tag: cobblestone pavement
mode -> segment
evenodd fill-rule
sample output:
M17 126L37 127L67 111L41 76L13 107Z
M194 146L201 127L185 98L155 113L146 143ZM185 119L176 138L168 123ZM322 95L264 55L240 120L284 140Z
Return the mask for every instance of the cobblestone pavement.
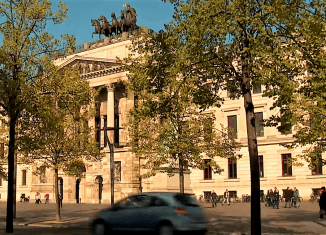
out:
M55 223L55 204L41 205L24 203L17 203L17 217L14 234L19 235L57 234L66 235L90 235L89 221L96 215L98 210L109 207L108 205L88 204L64 204L62 210L62 223ZM318 203L302 203L300 208L284 208L284 204L280 204L280 209L275 209L262 205L261 209L262 225L262 230L263 234L326 234L326 215L324 220L319 220L318 207ZM213 208L208 204L201 204L209 221L209 227L208 235L223 234L249 234L250 230L250 203L231 203L230 206L218 204L217 208ZM5 234L5 229L6 203L0 203L0 234Z

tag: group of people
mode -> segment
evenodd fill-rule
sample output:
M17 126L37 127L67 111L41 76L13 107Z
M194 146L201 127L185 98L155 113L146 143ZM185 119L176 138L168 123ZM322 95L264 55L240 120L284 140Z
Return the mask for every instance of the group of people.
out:
M41 197L40 193L38 191L35 195L35 204L42 204ZM45 197L45 204L49 204L49 194L45 194L44 199Z
M285 200L285 208L287 208L287 205L290 209L293 206L299 209L300 205L299 191L295 186L293 190L288 187L287 188L284 192L283 198L284 196Z
M299 191L295 186L293 190L288 187L287 188L287 189L283 191L283 197L285 200L285 208L291 208L292 206L298 208L300 207L300 198ZM280 198L279 191L275 186L274 191L271 189L267 191L266 198L266 205L269 206L277 207L278 210L279 208L279 200Z
M228 191L227 188L223 195L222 201L222 205L224 205L224 203L228 203L226 204L230 205L230 196ZM211 194L212 206L212 207L216 207L217 206L218 198L217 194L214 191L214 189Z

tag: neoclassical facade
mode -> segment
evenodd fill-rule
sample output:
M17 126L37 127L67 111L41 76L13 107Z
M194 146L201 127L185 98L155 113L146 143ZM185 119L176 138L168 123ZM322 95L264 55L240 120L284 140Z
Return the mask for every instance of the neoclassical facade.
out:
M127 132L124 126L128 121L128 111L134 107L134 96L126 92L119 82L127 79L127 71L123 71L117 62L117 57L122 58L127 56L130 43L130 35L124 32L120 38L107 38L96 42L84 44L84 49L56 59L55 64L60 67L77 67L81 73L81 79L87 80L91 87L101 89L94 105L96 109L96 116L87 123L96 130L96 138L105 156L101 162L92 163L84 169L84 177L80 178L59 174L59 189L63 196L63 203L110 203L111 194L110 167L110 151L108 145L108 140L114 144L115 191L115 200L118 200L130 194L141 191L179 191L179 181L177 169L172 177L158 171L156 176L151 178L140 181L137 175L145 173L143 169L138 169L144 160L133 155L127 145ZM296 167L286 164L289 158L301 153L303 149L288 150L278 144L293 141L292 135L284 135L278 132L276 128L262 126L261 121L276 113L269 109L272 105L272 99L262 96L262 87L253 89L253 100L255 107L259 157L260 161L261 189L265 193L270 189L276 187L281 191L287 187L297 187L304 198L308 199L313 189L317 189L326 184L326 170L321 166L317 166L314 171L309 170L307 162L303 167ZM195 169L188 169L185 173L185 192L208 196L213 189L219 196L227 189L231 191L231 195L240 197L244 194L250 194L250 171L246 132L245 113L242 99L231 100L225 92L226 99L221 108L212 108L206 112L213 112L216 116L216 127L219 127L221 123L234 129L237 134L237 139L243 146L239 152L244 156L236 162L232 162L224 158L216 158L216 160L224 170L220 175L212 173L210 167L203 170ZM39 192L43 199L45 194L50 193L50 202L54 197L54 173L49 169L42 175L37 176L33 174L33 167L19 164L17 170L17 201L22 194L31 198L30 202L34 203L34 193ZM7 182L0 179L0 201L6 200L7 194Z

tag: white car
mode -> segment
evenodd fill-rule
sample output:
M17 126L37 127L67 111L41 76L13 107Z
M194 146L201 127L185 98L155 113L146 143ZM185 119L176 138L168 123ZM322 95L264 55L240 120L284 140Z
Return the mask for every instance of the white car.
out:
M152 193L142 193L128 197L120 201L111 208L107 209L101 210L97 218L93 219L91 226L93 235L103 235L108 234L114 231L154 231L160 235L171 235L182 231L189 232L193 231L197 234L205 234L207 230L207 220L204 215L202 210L195 199L189 194L170 193L160 192Z

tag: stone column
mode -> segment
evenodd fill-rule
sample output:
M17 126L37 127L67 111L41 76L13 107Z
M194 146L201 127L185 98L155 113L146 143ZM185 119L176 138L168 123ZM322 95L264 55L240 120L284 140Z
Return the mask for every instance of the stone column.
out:
M114 109L115 111L114 102L114 91L116 87L114 83L112 83L107 85L106 84L107 92L107 127L109 128L113 128L114 126ZM108 130L107 133L109 140L110 143L114 143L114 130Z

